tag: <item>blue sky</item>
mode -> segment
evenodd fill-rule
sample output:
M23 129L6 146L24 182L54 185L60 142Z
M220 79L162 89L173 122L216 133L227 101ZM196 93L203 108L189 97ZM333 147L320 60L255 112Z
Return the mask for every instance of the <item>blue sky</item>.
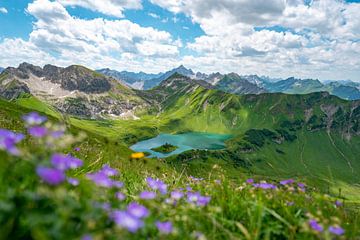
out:
M302 78L335 79L351 79L360 82L360 61L358 57L360 53L360 21L358 15L360 8L360 0L344 1L338 0L276 0L265 2L258 0L201 0L195 1L179 0L37 0L0 0L0 49L4 56L0 60L0 66L15 66L24 61L39 65L50 63L62 66L74 64L82 64L92 68L108 67L118 70L157 72L164 71L182 64L197 71L208 72L236 72L240 74L254 74L283 77L293 76Z
M138 10L134 9L129 9L124 12L126 19L145 27L153 27L157 29L169 32L175 38L179 38L186 42L192 42L197 37L205 34L197 23L193 23L190 18L181 13L175 14L148 1L143 1L142 4L143 8ZM32 15L27 13L26 9L29 3L34 2L31 0L1 0L0 7L3 7L7 9L7 14L0 14L0 25L1 26L0 39L9 38L21 38L28 41L29 35L32 31L35 19ZM73 16L84 19L89 19L102 18L112 20L118 19L117 17L111 16L84 8L74 6L76 7L67 7L68 12Z

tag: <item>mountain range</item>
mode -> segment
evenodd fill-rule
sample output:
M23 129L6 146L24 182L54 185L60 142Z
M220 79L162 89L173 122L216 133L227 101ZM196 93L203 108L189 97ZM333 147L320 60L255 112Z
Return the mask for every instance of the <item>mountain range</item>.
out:
M321 82L315 79L299 79L292 77L285 79L275 79L264 76L250 75L240 75L236 73L222 74L218 72L217 73L207 74L199 72L195 73L190 69L187 69L182 65L177 68L171 70L165 73L151 74L147 74L142 72L136 73L122 71L124 72L118 72L114 70L106 69L97 70L98 72L115 78L126 83L129 86L136 89L145 90L150 89L158 85L173 74L178 73L196 80L204 80L212 84L217 89L231 93L238 94L257 94L267 92L273 93L277 92L291 94L304 94L325 91L344 99L353 100L360 99L360 83L349 81L327 81Z
M135 111L141 111L141 108L146 108L147 104L143 99L139 98L134 90L114 79L101 74L82 66L74 65L64 68L46 64L43 68L26 63L21 63L18 68L14 68L10 67L5 69L0 76L0 95L9 100L17 100L31 95L51 105L62 112L81 117L92 118L98 118L104 115L109 117L114 116L125 118L132 118Z

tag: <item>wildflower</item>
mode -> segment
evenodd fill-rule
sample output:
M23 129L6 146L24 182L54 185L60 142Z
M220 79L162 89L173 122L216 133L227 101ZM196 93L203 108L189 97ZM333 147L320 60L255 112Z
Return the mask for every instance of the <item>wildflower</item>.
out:
M157 193L148 191L144 191L140 193L139 197L142 199L149 200L154 199L156 198L156 194Z
M129 231L133 233L137 232L140 228L142 228L144 224L143 221L130 213L129 212L116 210L112 213L112 217L115 223L120 226L125 228Z
M169 204L172 205L170 204L176 205L176 201L174 199L170 198L166 198L164 202L167 204Z
M337 207L341 207L343 204L341 201L337 200L335 202L335 206Z
M73 149L75 150L73 151L79 152L81 150L79 149L81 148L77 147Z
M221 184L221 180L216 179L214 182L217 184Z
M45 127L41 126L33 126L28 129L28 133L32 136L36 138L41 138L47 135L48 131L49 130Z
M167 185L165 183L158 179L154 179L150 177L149 176L146 180L148 184L149 187L153 190L158 190L161 192L159 193L166 194L167 192Z
M292 201L288 202L285 204L288 206L293 206L294 204L294 202Z
M91 235L87 234L85 235L80 239L83 240L92 240L93 239Z
M54 154L53 154L51 158L51 162L54 167L58 169L63 170L74 169L82 166L83 164L82 160L79 159L71 156L72 155Z
M118 188L122 188L124 185L124 183L120 181L112 181L112 186Z
M67 180L69 184L70 184L74 186L78 186L79 184L79 180L74 178L68 178Z
M95 183L96 185L104 187L109 188L113 186L113 182L107 175L102 172L95 172L97 173L93 173L87 174L87 177Z
M310 221L308 222L311 228L316 231L318 232L322 232L323 230L322 224L321 226L315 219L310 219L312 220L308 220Z
M196 203L201 195L200 194L199 192L194 192L196 193L192 192L188 192L187 195L187 201L191 203L191 202Z
M57 139L63 136L64 135L64 131L60 130L56 131L52 131L51 133L51 136L56 139Z
M39 166L36 171L38 175L43 181L51 185L57 185L61 183L65 180L65 175L63 171L55 168L51 168Z
M203 196L199 196L198 200L197 201L197 205L200 206L205 206L210 202L211 198L212 197Z
M172 192L171 193L171 198L177 200L181 199L182 198L184 194L182 192L178 191L174 191Z
M116 194L115 192L115 196L118 200L122 201L125 200L126 197L125 194L124 194L121 192L117 192Z
M293 179L286 179L288 180L284 180L280 181L280 184L283 185L289 185L295 182L294 181Z
M146 156L145 155L145 154L141 152L136 152L138 153L132 153L131 156L132 159L140 159Z
M39 125L45 122L46 120L47 122L47 118L38 114L37 112L32 112L27 115L23 116L23 120L29 125L33 126L34 125Z
M194 203L198 206L205 206L210 202L211 198L212 197L203 196L198 192L188 192L187 195L187 201L190 203Z
M105 164L101 170L101 173L102 171L105 175L110 176L117 176L119 174L117 170L112 168L107 164Z
M305 184L300 182L297 184L299 188L305 188Z
M171 222L169 221L163 222L157 221L156 224L156 226L159 231L160 232L164 234L170 234L173 230L173 226Z
M254 183L254 179L250 178L246 180L246 183L250 184Z
M344 229L338 226L330 226L329 228L329 232L335 235L343 235L345 233Z
M267 189L276 189L276 186L272 184L268 183L256 183L252 185L256 188Z
M104 203L100 205L102 209L106 211L106 212L110 212L111 210L111 204L109 203Z
M19 151L16 145L18 143L25 138L23 134L18 134L8 130L4 129L0 129L0 149L5 150L9 153L13 155L19 155Z
M129 204L127 210L128 213L137 218L143 218L148 216L149 214L149 212L147 208L135 202L133 202Z

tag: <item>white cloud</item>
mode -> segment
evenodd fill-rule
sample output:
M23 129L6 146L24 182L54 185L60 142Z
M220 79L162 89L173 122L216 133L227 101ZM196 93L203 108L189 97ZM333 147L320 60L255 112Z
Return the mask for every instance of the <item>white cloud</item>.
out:
M107 20L100 18L88 20L72 17L59 2L52 2L48 0L37 0L28 5L27 12L36 18L33 29L27 41L19 39L6 39L0 43L0 49L4 56L10 56L1 58L0 65L6 66L10 64L14 66L24 61L28 61L37 64L53 63L64 66L72 64L82 64L93 68L106 67L110 67L118 69L141 70L147 70L155 71L175 63L168 58L176 58L179 52L178 48L182 45L177 39L172 39L172 37L167 31L160 31L150 27L143 27L128 20ZM154 64L150 69L150 63ZM163 65L158 65L158 63L163 63Z
M8 10L6 8L2 7L0 7L0 13L7 14L8 12Z
M141 0L86 0L56 0L60 3L65 6L77 6L89 9L93 11L95 11L108 15L118 17L124 17L123 12L126 9L141 9L142 7Z
M158 19L162 18L160 16L154 13L149 13L147 14L153 18Z
M318 77L323 79L336 77L360 80L360 59L355 55L359 52L360 20L358 16L360 9L360 3L346 3L341 0L330 0L312 1L310 5L305 5L303 0L277 0L271 1L251 0L150 0L155 4L165 8L176 14L183 13L188 16L204 30L205 35L198 37L192 42L187 44L188 48L197 52L197 57L187 55L183 60L195 68L205 71L234 71L242 73L254 73L285 76L294 75L301 77ZM284 32L278 32L268 27L281 26ZM265 30L255 31L254 27L260 27Z
M45 52L40 50L33 44L25 41L21 39L4 39L0 46L0 52L2 53L2 57L0 59L0 66L6 67L7 66L15 66L22 62L26 61L31 62L35 62L39 64L55 63L56 59Z
M125 9L141 9L141 0L105 0L101 1L79 0L37 0L28 6L27 12L36 18L28 41L17 39L6 39L0 42L0 49L3 54L0 60L0 65L17 64L25 60L40 64L49 62L61 65L82 64L93 68L107 67L137 71L142 70L152 72L163 71L176 66L181 62L197 71L212 72L218 71L225 72L235 71L241 74L264 74L285 77L291 76L327 79L332 78L360 80L360 19L358 15L360 8L360 3L348 4L341 0L313 0L309 6L304 4L302 0L276 0L272 1L254 0L151 0L151 2L169 10L175 14L170 17L161 19L159 15L149 11L149 16L159 19L163 22L177 21L180 15L184 14L201 27L205 34L184 45L181 39L174 39L169 32L161 31L151 27L143 27L126 19L110 20L99 18L88 20L71 16L65 6L80 6L112 16L123 17ZM188 48L182 53L182 46Z

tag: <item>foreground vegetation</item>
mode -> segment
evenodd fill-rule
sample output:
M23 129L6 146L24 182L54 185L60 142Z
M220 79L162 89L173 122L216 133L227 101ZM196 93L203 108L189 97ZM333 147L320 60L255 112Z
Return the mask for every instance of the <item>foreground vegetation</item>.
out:
M360 234L359 210L353 205L342 199L321 194L313 189L310 184L292 178L279 181L275 181L240 173L236 180L229 179L223 168L215 163L205 174L197 176L188 175L186 169L171 168L169 165L149 159L132 160L129 153L120 143L93 136L89 138L81 131L70 127L70 133L63 124L55 124L43 117L34 113L26 115L22 120L12 120L2 122L3 126L14 126L14 121L18 127L15 132L1 128L0 135L1 162L0 167L0 239L7 239L250 239L354 239Z

